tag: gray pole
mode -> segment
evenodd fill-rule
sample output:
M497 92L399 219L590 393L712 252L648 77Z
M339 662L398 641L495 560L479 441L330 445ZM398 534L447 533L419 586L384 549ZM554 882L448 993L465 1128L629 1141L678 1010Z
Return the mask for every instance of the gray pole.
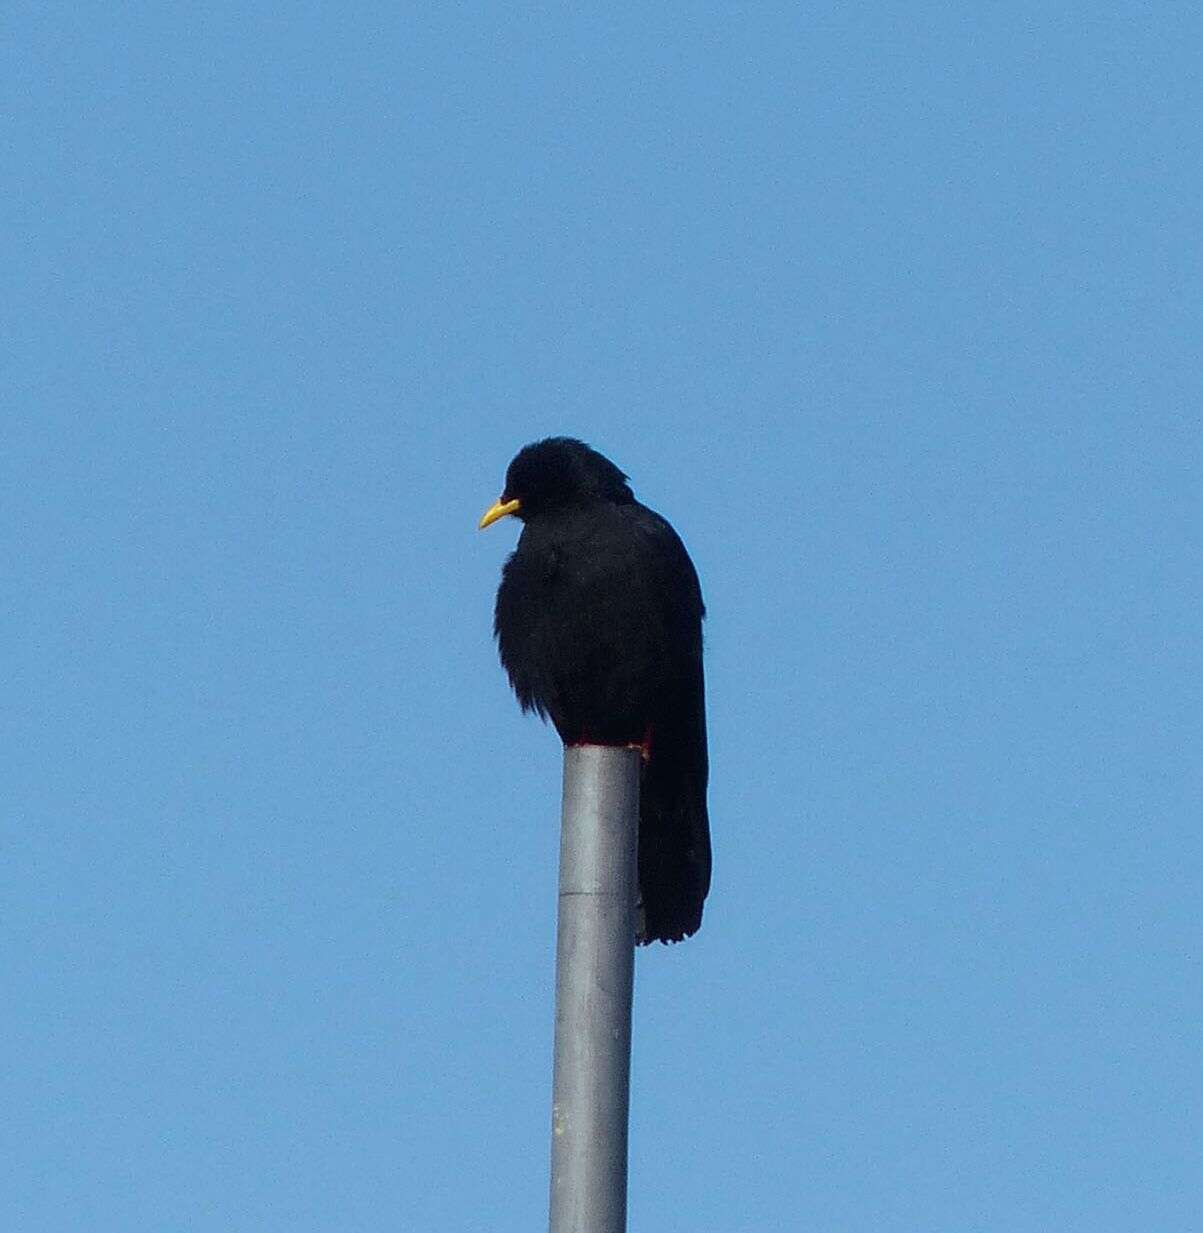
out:
M636 749L584 745L565 748L557 944L550 1213L550 1233L624 1233L626 1225L627 1143L630 1047L640 754Z

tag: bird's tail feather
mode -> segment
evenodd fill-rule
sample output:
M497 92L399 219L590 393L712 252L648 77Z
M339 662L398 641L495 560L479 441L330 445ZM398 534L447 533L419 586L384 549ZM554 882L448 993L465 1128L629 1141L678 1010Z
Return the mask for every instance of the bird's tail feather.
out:
M710 884L711 858L704 772L700 775L669 760L660 760L654 749L651 761L645 765L642 779L638 855L640 895L636 940L640 943L681 941L700 927L704 900Z

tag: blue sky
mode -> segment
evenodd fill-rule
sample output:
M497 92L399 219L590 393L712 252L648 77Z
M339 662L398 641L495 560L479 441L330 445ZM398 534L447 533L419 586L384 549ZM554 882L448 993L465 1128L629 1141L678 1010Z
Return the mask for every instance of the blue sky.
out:
M3 19L2 353L6 404L0 465L1 663L0 1206L21 1231L535 1229L545 1220L559 750L553 732L519 715L490 644L491 601L515 527L474 530L519 445L554 431L582 436L616 460L687 540L706 589L715 883L701 934L637 956L631 1166L631 1230L874 1229L874 1233L1195 1230L1203 1203L1200 660L1201 20L1191 5L614 6L18 5Z

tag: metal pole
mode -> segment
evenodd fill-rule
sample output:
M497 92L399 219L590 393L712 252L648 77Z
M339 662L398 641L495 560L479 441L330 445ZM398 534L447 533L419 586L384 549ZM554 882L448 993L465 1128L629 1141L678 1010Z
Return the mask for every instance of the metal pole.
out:
M640 755L633 749L587 745L565 747L557 943L550 1212L550 1233L624 1233L626 1225L627 1146L630 1048Z

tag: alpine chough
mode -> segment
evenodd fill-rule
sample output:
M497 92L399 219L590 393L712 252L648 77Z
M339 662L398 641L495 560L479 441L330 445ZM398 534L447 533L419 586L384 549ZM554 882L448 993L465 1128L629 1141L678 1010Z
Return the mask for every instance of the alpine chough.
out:
M635 500L623 471L578 439L552 437L524 447L509 465L501 498L481 517L481 529L512 513L524 524L517 547L504 566L496 602L494 628L502 662L522 708L550 719L565 744L641 745L643 752L638 854L640 901L636 941L678 942L698 930L712 870L706 795L708 772L701 629L704 607L697 574L680 538L664 518Z

